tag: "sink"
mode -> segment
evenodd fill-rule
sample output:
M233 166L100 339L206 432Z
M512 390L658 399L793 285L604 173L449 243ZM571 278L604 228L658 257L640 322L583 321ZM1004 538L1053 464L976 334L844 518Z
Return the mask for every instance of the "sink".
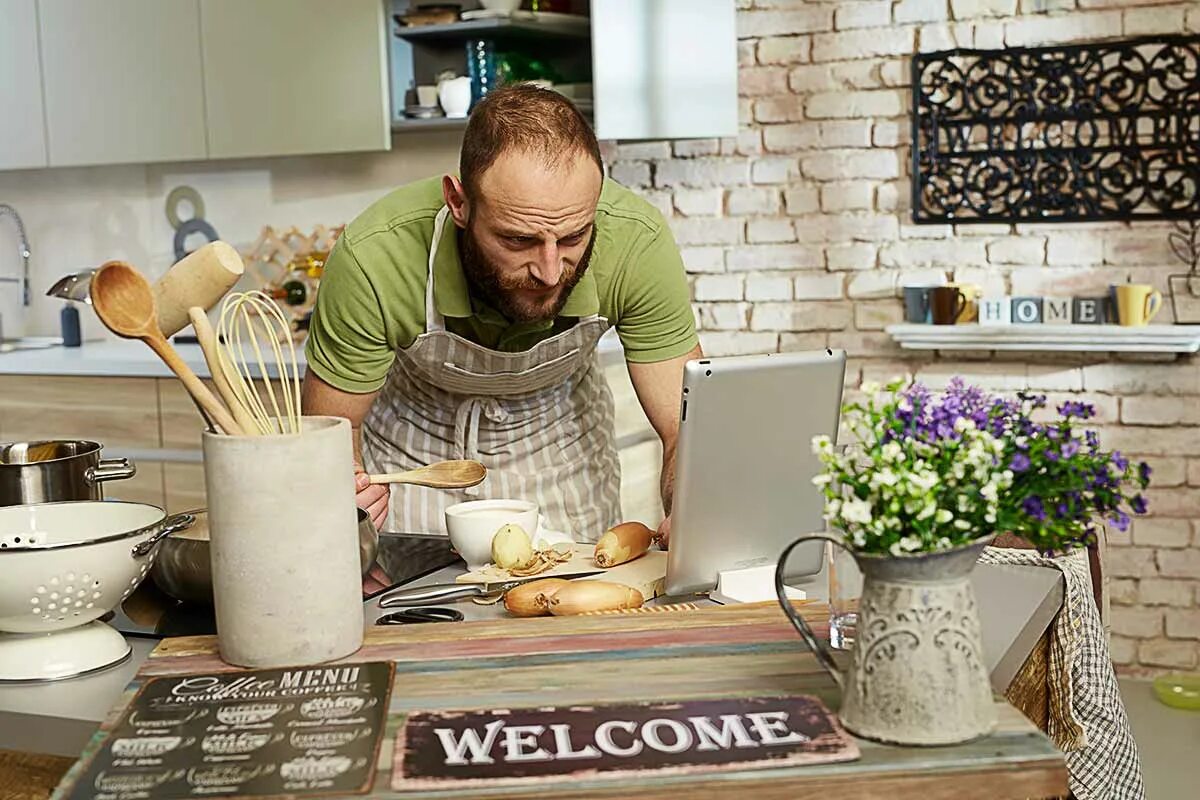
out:
M26 350L46 349L61 346L63 340L59 337L43 337L33 336L4 339L0 339L0 354Z

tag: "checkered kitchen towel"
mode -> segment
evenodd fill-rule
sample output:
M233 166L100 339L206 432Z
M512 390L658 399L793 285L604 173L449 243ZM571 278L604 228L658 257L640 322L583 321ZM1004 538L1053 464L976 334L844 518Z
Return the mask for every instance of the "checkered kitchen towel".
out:
M981 563L1042 566L1059 569L1065 578L1065 603L1052 624L1049 654L1049 720L1047 733L1064 752L1070 789L1078 800L1143 800L1145 796L1138 753L1112 666L1107 639L1093 596L1087 553L1083 549L1060 557L1046 557L1033 550L986 547Z

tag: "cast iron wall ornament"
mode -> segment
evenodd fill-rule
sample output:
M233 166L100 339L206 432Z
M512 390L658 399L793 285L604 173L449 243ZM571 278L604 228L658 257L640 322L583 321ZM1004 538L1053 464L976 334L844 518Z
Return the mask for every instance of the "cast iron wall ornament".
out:
M1067 46L997 50L954 50L915 55L912 64L913 109L912 190L913 218L916 223L1070 221L1182 219L1200 214L1200 36L1164 36Z

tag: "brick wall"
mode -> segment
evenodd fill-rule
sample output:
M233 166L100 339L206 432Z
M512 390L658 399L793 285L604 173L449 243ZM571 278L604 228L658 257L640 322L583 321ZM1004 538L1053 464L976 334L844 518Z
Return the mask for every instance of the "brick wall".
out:
M1155 469L1151 494L1153 516L1137 523L1130 534L1114 534L1110 558L1114 660L1127 672L1197 667L1200 654L1200 360L1192 358L968 352L902 353L883 331L903 316L896 286L927 281L932 271L1011 294L1078 293L1129 277L1167 289L1166 275L1175 271L1161 224L1100 224L915 226L909 210L909 62L912 52L951 48L1038 45L1157 33L1200 32L1200 3L1153 0L738 0L741 132L735 139L607 144L612 176L644 193L670 217L691 278L703 346L712 355L840 347L851 355L849 382L911 374L937 387L956 374L996 390L1045 390L1055 401L1080 395L1097 404L1105 446L1146 457Z

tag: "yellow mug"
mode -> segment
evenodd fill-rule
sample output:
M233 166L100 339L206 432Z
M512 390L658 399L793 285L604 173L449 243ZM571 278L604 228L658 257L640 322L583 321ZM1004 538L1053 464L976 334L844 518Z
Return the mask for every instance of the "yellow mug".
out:
M1123 326L1144 326L1150 322L1162 307L1162 294L1150 285L1144 284L1121 284L1115 288L1119 324Z
M949 282L946 286L958 289L964 295L966 302L964 307L955 320L955 324L963 324L977 321L979 312L978 303L982 293L982 289L979 285L957 282Z

